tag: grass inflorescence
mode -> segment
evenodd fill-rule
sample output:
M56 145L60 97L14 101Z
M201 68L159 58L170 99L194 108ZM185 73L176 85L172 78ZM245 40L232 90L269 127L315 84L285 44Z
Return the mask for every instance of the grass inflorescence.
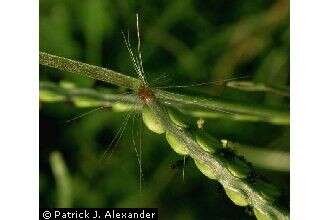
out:
M124 37L135 70L139 78L130 77L114 71L42 52L40 52L40 64L78 74L126 88L132 91L132 95L107 95L96 92L94 90L84 91L70 87L58 87L47 83L41 84L41 99L45 101L61 101L69 99L79 106L101 106L105 104L113 106L118 103L139 106L142 112L143 121L148 129L160 135L164 135L171 148L180 155L189 156L193 159L197 167L205 176L222 184L228 197L238 206L251 206L257 219L289 219L289 215L287 210L278 205L278 199L282 194L274 185L260 177L249 163L241 156L236 155L234 151L229 149L206 131L195 126L180 115L178 108L183 106L183 113L185 109L193 115L197 112L203 112L224 115L239 120L262 121L277 124L289 124L289 116L287 112L244 105L238 105L209 98L174 93L151 87L145 77L140 50L140 38L138 45L138 56L135 56L130 47L129 41Z
M288 214L282 209L277 206L275 202L278 194L269 183L264 183L262 180L248 181L249 171L245 162L237 158L228 159L220 154L216 155L211 153L216 151L205 150L209 141L201 145L202 141L197 142L193 132L188 128L178 125L177 120L173 120L168 113L167 108L164 104L164 97L169 96L169 92L163 92L158 89L155 91L147 85L140 81L131 77L127 78L118 73L114 77L115 81L111 82L112 75L101 76L97 73L95 79L112 83L119 86L123 85L122 79L129 80L125 84L130 89L137 92L135 96L123 96L117 95L100 97L97 93L93 93L93 91L85 91L85 95L97 99L113 101L128 102L136 103L138 96L140 104L144 108L145 122L148 128L160 134L165 133L170 145L177 153L190 156L194 159L198 169L209 178L214 179L220 182L226 190L227 195L235 204L242 205L251 205L255 210L256 216L261 216L270 218L284 219L288 218ZM70 65L57 65L63 60L67 62L68 59L56 57L56 61L51 61L55 56L44 53L41 53L40 60L41 64L76 73L76 69L75 64L79 63L79 67L86 65L77 61L73 62L69 61ZM41 91L49 91L52 89L57 95L53 96L55 101L67 96L66 91L73 91L73 88L68 89L64 88L60 89L53 85L41 84ZM197 106L201 104L196 102L194 97L181 96L177 99L173 95L171 99L183 104L189 102ZM80 73L89 77L93 77L93 70L98 70L99 67L92 66L91 70L83 68L79 69ZM82 95L82 91L77 90L77 94ZM104 70L105 74L112 71ZM41 97L44 98L43 93L41 92ZM221 146L213 146L215 149ZM210 100L203 100L207 103ZM91 66L86 64L87 68ZM140 87L135 86L140 84ZM142 93L141 88L144 90ZM62 96L58 94L62 93Z

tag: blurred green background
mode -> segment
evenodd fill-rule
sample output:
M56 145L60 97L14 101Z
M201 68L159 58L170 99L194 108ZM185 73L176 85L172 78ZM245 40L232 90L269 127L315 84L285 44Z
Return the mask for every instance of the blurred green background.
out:
M233 77L248 76L250 80L276 88L289 88L289 0L215 0L203 1L199 0L163 1L83 0L40 0L40 50L57 55L104 67L130 75L135 76L121 33L129 30L133 49L137 47L135 13L139 12L144 68L152 80L162 76L167 76L157 81L158 85L179 85L222 80ZM100 164L102 156L122 124L126 113L107 111L96 112L69 123L64 122L91 109L77 108L69 102L40 103L40 207L158 207L161 219L254 219L249 209L236 206L227 198L220 184L208 179L199 172L192 161L186 160L184 181L182 177L182 167L176 165L181 158L170 149L163 136L153 134L144 127L142 137L143 159L143 179L142 192L139 191L139 168L133 146L133 139L137 142L136 133L139 128L137 116L134 123L130 120L122 137L110 158ZM244 122L234 121L227 118L222 118L215 120L206 120L205 124L210 133L220 139L224 138L242 144L259 148L289 152L289 126L257 122ZM265 92L248 92L226 87L221 84L212 86L187 88L183 91L193 94L213 95L232 102L262 105L269 108L289 111L289 98ZM64 80L73 82L76 86L93 88L106 87L117 89L113 86L49 68L40 65L40 80L57 83ZM280 172L259 167L259 171L282 189L284 193L284 204L289 202L289 171Z

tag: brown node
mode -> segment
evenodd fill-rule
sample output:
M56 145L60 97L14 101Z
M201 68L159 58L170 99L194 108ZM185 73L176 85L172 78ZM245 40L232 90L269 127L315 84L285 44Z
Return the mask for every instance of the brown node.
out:
M153 94L151 89L145 85L141 85L138 90L138 95L141 101L146 104L150 102L154 99L154 94Z

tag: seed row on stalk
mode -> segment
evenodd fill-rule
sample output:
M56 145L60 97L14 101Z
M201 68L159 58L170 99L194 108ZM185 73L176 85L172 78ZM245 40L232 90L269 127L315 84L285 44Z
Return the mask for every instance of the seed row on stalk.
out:
M253 168L250 163L246 162L242 157L238 156L232 151L226 148L226 141L219 141L202 129L194 128L193 124L189 123L189 120L177 110L172 108L167 108L166 111L171 122L172 123L181 130L189 133L200 148L206 153L212 154L220 164L222 164L230 175L236 180L251 184L261 200L267 203L273 203L278 199L281 194L279 190L271 184L257 177ZM177 135L170 131L166 130L161 121L151 110L148 106L144 106L142 112L142 116L144 123L148 129L158 134L165 134L166 139L172 149L177 153L184 156L189 155L190 151L184 142L177 137ZM259 204L255 206L251 200L252 200L246 192L230 184L226 185L223 184L227 196L238 206L245 206L252 205L257 220L278 219L288 219L288 217L280 217L266 209L263 209ZM213 180L219 180L219 174L201 159L194 158L195 165L205 176Z

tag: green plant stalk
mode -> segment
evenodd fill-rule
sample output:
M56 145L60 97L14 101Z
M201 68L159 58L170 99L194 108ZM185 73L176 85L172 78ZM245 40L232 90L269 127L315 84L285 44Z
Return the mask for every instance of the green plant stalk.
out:
M236 143L235 143L228 141L227 147L234 150L238 155L244 155L244 158L253 164L253 166L258 167L264 169L274 170L277 171L288 172L290 168L290 156L288 152L281 151L254 147L252 146L247 146Z
M215 112L219 112L221 114L228 114L228 116L238 119L242 116L242 118L252 118L256 121L265 121L277 124L289 124L289 115L288 113L260 107L244 105L236 103L231 103L212 99L208 98L187 96L188 95L177 94L165 91L158 90L154 93L156 97L166 103L170 103L174 105L183 105L188 106L202 110L206 110Z
M138 79L128 76L122 74L108 69L80 62L50 54L43 52L39 52L39 60L40 64L51 67L61 70L86 76L90 78L110 83L119 86L135 90L137 90L140 84L140 82Z
M42 92L46 92L51 93L59 97L63 97L58 101L73 101L82 98L86 98L92 102L98 102L101 104L98 106L109 106L120 103L120 104L129 105L133 106L138 109L142 106L138 99L136 95L128 94L117 94L108 92L104 93L94 90L95 89L79 88L75 87L71 88L64 88L54 83L48 82L40 82L39 85L40 95ZM44 100L42 96L39 97L41 101L47 102L49 100Z
M98 91L94 89L80 88L74 86L73 88L65 88L58 85L54 83L44 81L39 83L40 95L40 101L45 102L54 102L54 100L47 99L42 96L42 92L47 92L59 97L54 99L57 101L63 101L61 102L72 101L81 98L88 98L92 102L97 102L100 104L94 106L106 106L114 104L114 103L134 106L137 110L141 108L141 104L138 98L135 94L126 95L122 94L117 94L111 91ZM227 113L211 110L207 108L201 109L200 110L196 107L189 105L190 104L183 105L179 103L171 101L165 97L164 99L160 98L166 106L174 106L176 107L182 105L182 110L185 114L200 118L228 118L233 120L244 121L265 121L265 118L260 117L255 115L250 115L238 113ZM236 104L227 103L227 105L234 105ZM75 107L84 107L78 105ZM276 119L270 118L274 121ZM282 119L286 120L285 117Z
M72 206L72 187L69 174L64 160L62 154L59 152L55 151L50 154L50 159L49 157L51 167L55 178L57 191L57 207L62 208L68 208Z
M188 151L189 156L196 160L200 161L210 168L215 176L216 176L216 180L222 184L224 188L233 189L231 190L237 191L244 195L248 198L248 202L251 206L268 214L268 215L277 219L289 219L288 213L270 201L264 199L253 185L242 179L233 176L228 170L225 163L217 158L211 154L203 150L196 142L190 133L181 128L180 128L171 121L165 107L159 103L157 99L151 101L146 103L154 115L160 122L164 128L166 132L169 132L176 137L176 139L185 145Z
M250 92L270 92L277 95L289 97L290 95L289 88L283 87L267 85L263 83L258 83L251 81L232 81L226 83L226 86L229 87L240 90Z
M281 111L260 107L232 103L200 97L190 97L192 96L178 94L161 90L155 90L155 96L161 101L169 105L193 107L194 109L219 113L221 115L225 114L234 119L241 120L264 121L276 124L282 124L286 125L289 124L289 114L285 111ZM40 64L62 70L86 76L91 78L127 88L137 92L140 85L140 80L122 74L111 70L91 65L61 57L42 52L40 52Z

